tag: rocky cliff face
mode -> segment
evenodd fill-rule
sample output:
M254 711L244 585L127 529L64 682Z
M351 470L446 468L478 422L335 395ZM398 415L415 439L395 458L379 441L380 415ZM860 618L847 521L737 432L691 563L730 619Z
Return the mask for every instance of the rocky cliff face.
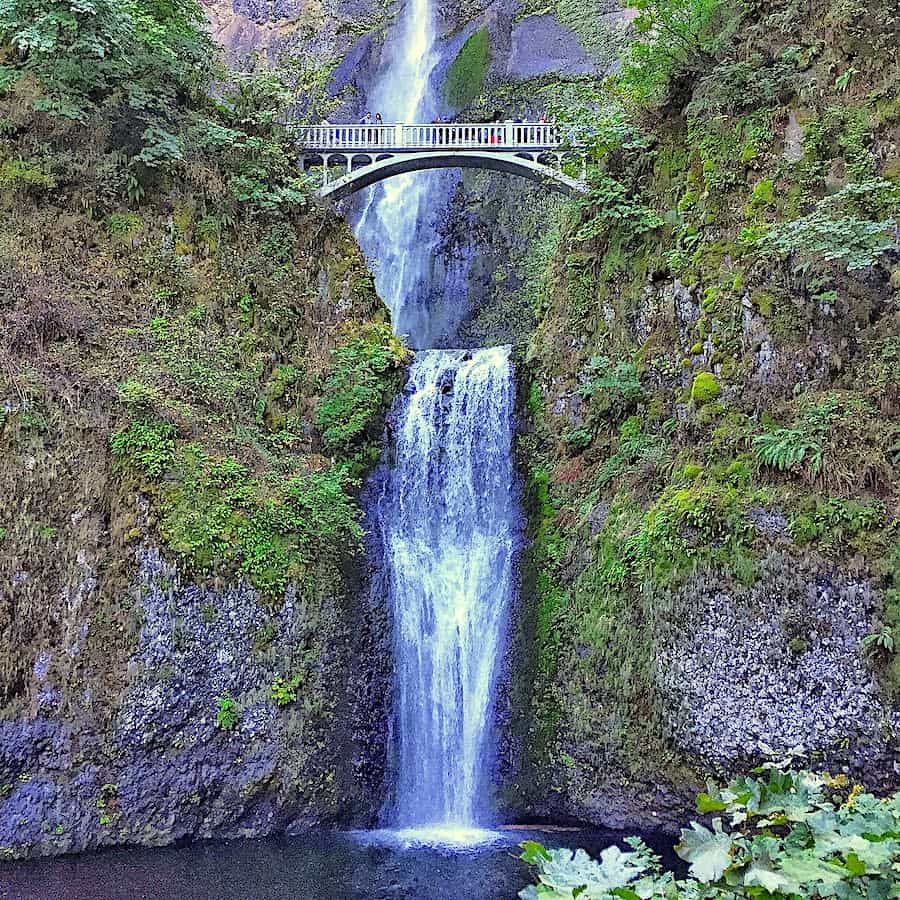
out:
M521 454L529 479L533 545L524 564L526 596L533 600L515 645L525 667L511 707L523 711L514 728L532 761L519 765L511 752L507 798L512 807L546 817L566 815L610 823L673 824L705 777L747 768L763 757L795 754L887 789L900 779L896 660L879 642L892 637L897 619L897 248L852 265L836 244L830 263L813 239L781 257L767 256L753 233L777 233L785 221L797 222L827 196L863 183L874 205L896 192L897 110L888 100L898 73L884 55L897 23L884 5L871 10L862 30L840 8L821 2L803 13L775 3L745 15L739 31L744 63L724 48L676 84L664 105L626 126L645 148L601 153L596 205L533 248L530 298L539 324L523 355ZM762 114L750 108L745 95L771 78L779 82ZM835 87L829 72L851 68L859 79L852 93ZM637 205L626 212L612 197L625 185ZM788 65L793 44L817 48Z
M318 823L372 822L379 804L390 664L385 617L367 600L358 487L375 455L384 413L400 383L405 352L396 339L351 232L332 212L298 204L288 213L225 200L223 163L184 147L190 176L151 182L143 196L129 204L115 193L121 162L102 118L92 129L48 119L14 97L4 101L10 124L1 153L20 167L4 169L0 325L0 845L11 856L71 851L125 842L164 844L182 837L255 834Z

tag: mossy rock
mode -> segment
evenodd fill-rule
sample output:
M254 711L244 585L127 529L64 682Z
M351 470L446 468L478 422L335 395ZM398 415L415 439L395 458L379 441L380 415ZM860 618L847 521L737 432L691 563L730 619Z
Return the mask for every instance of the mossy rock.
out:
M490 37L487 28L481 28L473 33L465 42L456 58L449 68L444 87L444 98L449 105L460 109L471 103L482 89L490 60Z
M721 394L721 388L717 379L711 372L701 372L695 376L691 389L691 400L696 406L701 406L718 398Z

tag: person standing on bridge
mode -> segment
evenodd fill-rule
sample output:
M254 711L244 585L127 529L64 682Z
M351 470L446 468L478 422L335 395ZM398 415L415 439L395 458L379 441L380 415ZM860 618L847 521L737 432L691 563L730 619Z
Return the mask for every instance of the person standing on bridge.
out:
M366 111L361 122L365 126L371 126L372 122L372 116L370 112ZM363 133L365 142L372 142L372 133L371 129L367 127Z

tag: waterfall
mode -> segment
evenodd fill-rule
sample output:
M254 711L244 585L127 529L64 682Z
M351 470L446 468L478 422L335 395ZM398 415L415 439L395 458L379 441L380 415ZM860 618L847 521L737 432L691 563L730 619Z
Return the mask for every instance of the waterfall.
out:
M408 387L393 409L393 446L371 487L367 509L368 524L392 614L395 673L392 737L393 797L384 813L390 837L408 835L410 840L471 843L488 834L477 827L489 821L488 799L493 755L493 698L511 596L518 523L511 454L514 390L509 347L474 351L420 349L411 367ZM445 206L452 173L417 174L393 178L371 189L354 217L358 239L374 265L379 292L391 310L395 330L417 348L445 346L464 313L465 261L446 266L436 261L438 241L436 217ZM433 0L408 0L384 48L388 64L367 98L372 115L380 111L386 122L431 121L441 108L430 83L438 60Z
M394 622L396 785L392 824L402 829L426 830L443 837L466 836L485 816L492 750L492 700L512 589L512 570L518 530L511 455L514 394L509 347L471 351L420 351L411 367L409 388L400 403L392 469L388 472L376 512Z
M356 234L367 257L372 260L377 289L391 310L395 332L407 336L412 347L441 347L463 319L465 304L456 296L447 296L444 283L460 276L458 271L445 272L439 256L437 226L452 186L459 179L459 174L448 171L399 175L369 189L351 214ZM398 22L387 39L384 52L386 62L366 100L371 114L381 113L385 123L430 122L443 111L441 101L432 84L432 77L439 60L433 0L407 0Z

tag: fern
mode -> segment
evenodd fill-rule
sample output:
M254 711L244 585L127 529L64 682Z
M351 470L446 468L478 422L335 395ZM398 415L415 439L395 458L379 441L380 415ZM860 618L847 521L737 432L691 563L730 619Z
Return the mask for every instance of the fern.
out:
M762 464L781 471L788 471L800 467L806 460L811 473L815 476L821 470L823 451L821 443L802 428L780 428L754 437L753 442L757 457Z

